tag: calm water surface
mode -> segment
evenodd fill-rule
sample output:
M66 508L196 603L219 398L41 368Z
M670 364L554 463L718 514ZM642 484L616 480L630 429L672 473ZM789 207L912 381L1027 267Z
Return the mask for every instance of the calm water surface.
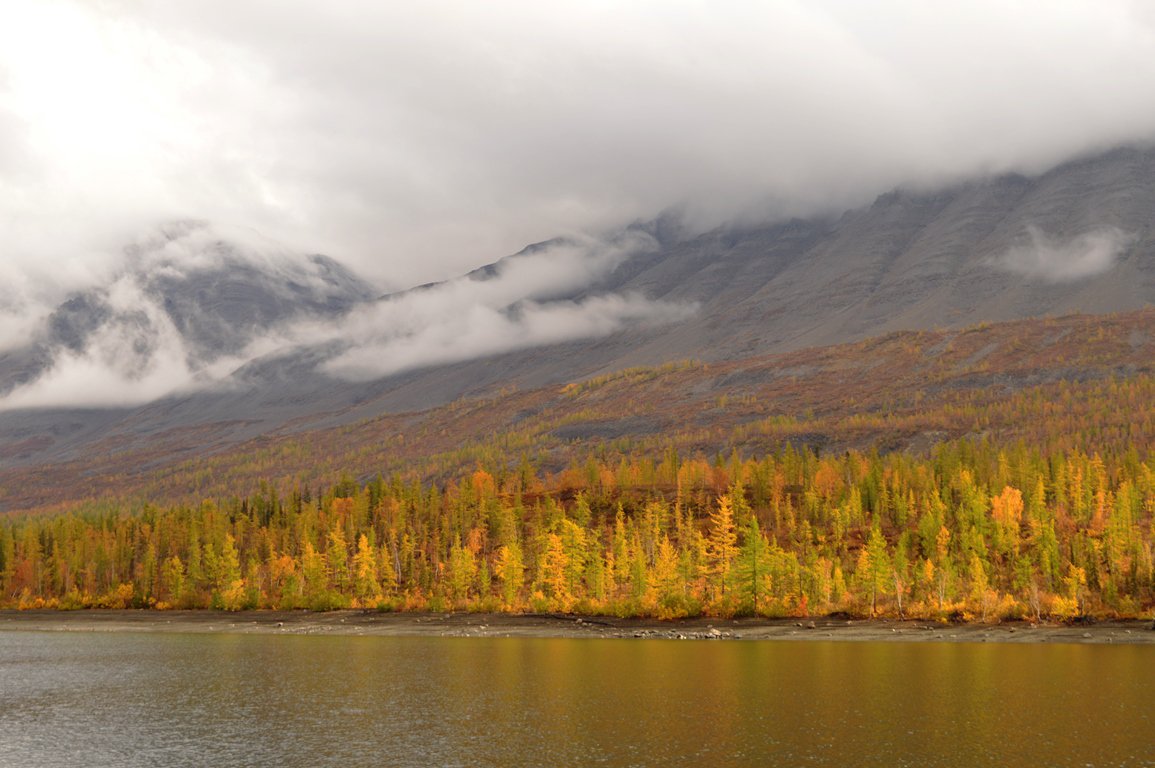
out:
M0 766L417 766L710 765L1062 766L1155 765L1155 649L1140 646L636 641L632 640L421 638L0 632Z

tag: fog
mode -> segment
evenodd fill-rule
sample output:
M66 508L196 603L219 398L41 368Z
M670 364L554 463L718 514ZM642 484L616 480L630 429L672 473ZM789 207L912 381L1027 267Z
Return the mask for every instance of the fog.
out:
M1086 232L1066 241L1051 237L1037 227L1029 227L1028 232L1029 243L1009 250L996 264L1009 271L1047 282L1056 283L1071 282L1088 278L1105 272L1112 268L1117 260L1136 239L1135 235L1113 227L1101 228Z
M234 375L248 364L293 356L304 350L322 351L318 373L346 382L369 380L409 370L552 343L605 336L624 328L671 323L692 315L695 305L656 301L637 294L589 293L585 289L632 256L658 247L650 235L630 230L611 238L576 237L544 243L476 273L377 299L352 275L333 272L331 266L256 238L225 239L214 228L196 221L167 226L127 249L129 266L106 284L75 295L48 319L30 323L29 336L9 350L26 361L44 361L32 380L0 396L0 410L27 408L132 406L191 391L245 386ZM180 295L209 293L203 305Z
M657 246L647 235L629 233L611 243L587 238L576 242L559 242L499 264L492 274L468 276L391 298L358 311L340 327L338 340L355 340L350 349L327 363L324 369L341 378L370 379L414 368L469 359L511 350L585 338L605 336L628 325L670 323L693 314L695 306L650 300L640 294L571 296L631 255ZM333 330L322 327L320 339Z
M1155 136L1155 41L1149 4L1122 1L933 4L913 2L746 2L410 3L203 0L197 3L81 2L5 3L0 14L0 240L6 245L3 271L73 285L95 279L127 242L161 221L192 218L253 230L303 250L328 253L394 289L447 278L558 234L601 232L680 204L701 227L738 217L771 218L847 207L899 184L928 184L1009 170L1038 171L1074 155Z
M82 350L58 348L41 382L8 395L7 405L145 399L223 380L223 360L238 364L299 344L340 343L346 350L326 365L330 374L362 379L419 366L678 319L694 309L623 295L586 295L584 288L643 242L615 242L605 234L676 207L691 229L845 210L897 186L927 187L1011 171L1038 173L1067 159L1155 137L1155 11L1128 0L940 3L834 0L766 2L403 3L203 0L197 3L42 0L0 6L0 350L20 350L37 339L54 307L73 292L117 286L140 303L138 326L108 321ZM192 349L128 274L201 269L217 237L269 266L321 252L353 267L380 294L453 278L534 243L560 237L549 258L512 260L494 280L460 279L357 311L336 325L305 316L286 319L212 360ZM1063 243L1034 232L1031 243L1006 254L1001 267L1049 281L1076 280L1107 268L1127 242L1127 234L1103 229ZM170 222L206 222L201 236L164 234Z

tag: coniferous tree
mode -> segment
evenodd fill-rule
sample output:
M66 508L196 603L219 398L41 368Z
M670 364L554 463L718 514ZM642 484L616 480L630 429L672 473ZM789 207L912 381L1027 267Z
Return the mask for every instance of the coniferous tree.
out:
M743 607L756 615L764 610L772 585L771 568L771 547L759 527L756 517L750 516L745 527L742 545L735 562L734 573L735 592Z
M735 527L731 497L727 494L718 497L714 511L711 513L709 531L707 539L707 553L709 569L723 599L725 599L733 562L737 552L737 535Z

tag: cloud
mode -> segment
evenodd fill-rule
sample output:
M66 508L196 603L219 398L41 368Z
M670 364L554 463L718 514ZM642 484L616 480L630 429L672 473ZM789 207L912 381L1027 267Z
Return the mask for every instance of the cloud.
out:
M250 235L245 244L220 239L219 231L199 223L185 222L168 226L129 247L128 266L105 285L74 295L31 328L21 347L27 360L44 362L33 379L0 396L0 411L27 408L132 406L188 391L249 386L241 372L250 364L309 352L308 358L324 360L318 372L350 381L371 380L411 369L487 356L501 352L611 334L622 329L675 322L694 313L696 306L650 300L638 294L588 294L589 288L631 256L657 247L651 236L632 229L609 239L574 237L542 244L460 278L375 299L363 285L331 263L292 253ZM206 301L189 302L189 294L206 294Z
M189 385L193 378L179 333L157 304L144 295L132 280L122 279L112 285L106 295L107 317L75 348L68 344L57 347L51 364L45 372L29 385L18 388L0 400L0 408L9 409L61 406L91 407L131 405L149 401Z
M137 401L229 379L234 366L301 345L345 343L329 373L363 378L419 366L676 319L693 310L632 296L590 295L589 287L641 243L592 237L677 206L698 229L734 218L766 219L839 210L899 185L932 185L1007 171L1036 172L1080 154L1155 138L1155 15L1143 4L1120 0L1007 3L995 0L933 5L902 0L866 4L848 0L571 2L413 3L203 0L197 3L43 0L0 4L0 351L15 354L42 336L65 298L94 288L119 308L76 348L57 344L36 387L12 391L2 405ZM366 274L382 292L449 278L558 235L547 253L507 259L498 270L397 296L334 322L244 314L223 326L198 326L210 341L235 328L226 351L212 357L155 293L227 258L218 241L234 242L264 272L324 297L332 276L317 268L285 272L286 261L324 252ZM1097 230L1061 243L1039 233L1004 257L1000 266L1048 281L1076 280L1108 267L1129 242L1124 232ZM212 222L178 231L160 225L172 221Z
M1029 244L1013 248L995 261L995 265L1011 272L1053 283L1072 282L1102 274L1112 268L1120 255L1136 240L1136 236L1114 227L1106 227L1089 231L1065 241L1050 237L1036 227L1028 227Z
M747 2L430 2L412 3L205 0L197 3L43 1L4 4L0 17L0 237L6 248L0 279L29 276L31 294L99 282L122 260L121 245L149 224L183 217L254 229L303 250L328 253L395 287L443 279L558 234L603 231L681 204L701 227L732 217L775 217L848 207L902 183L928 184L1008 170L1037 171L1075 155L1155 136L1155 38L1150 11L1128 0L1005 3L991 0L946 5L894 0L868 4L843 0Z
M458 313L443 316L438 322L396 334L383 332L335 358L325 366L325 370L340 378L352 380L370 380L413 369L477 358L508 351L568 341L605 336L626 327L642 324L662 324L684 319L693 313L693 307L649 300L636 294L589 297L581 300L540 304L527 301L503 310L480 304L474 304L460 309Z
M416 368L476 358L513 350L610 334L627 327L675 322L693 314L696 306L651 300L637 294L584 295L583 290L633 255L658 247L647 234L631 231L610 240L583 238L552 242L499 262L492 269L393 296L355 311L338 329L325 327L305 336L314 344L337 340L349 347L323 367L328 373L344 379L368 380Z
M89 407L136 405L182 391L228 385L232 373L242 364L292 344L285 333L294 323L339 318L343 310L376 295L372 288L332 261L299 253L246 231L223 231L200 222L181 221L168 224L127 246L122 266L98 284L68 294L56 303L31 302L17 290L10 293L0 351L6 353L0 385L9 390L0 400L0 409L64 406Z

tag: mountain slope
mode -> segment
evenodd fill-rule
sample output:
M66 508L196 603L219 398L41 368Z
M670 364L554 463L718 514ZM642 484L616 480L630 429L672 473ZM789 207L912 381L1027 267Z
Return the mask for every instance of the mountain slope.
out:
M348 424L385 413L426 409L466 396L566 383L626 368L686 359L714 362L858 340L895 331L942 328L1075 312L1101 313L1139 309L1155 301L1155 150L1131 148L1070 162L1038 177L1005 176L934 190L901 190L881 196L873 204L835 217L766 225L733 225L689 237L670 216L605 239L611 246L583 250L572 239L545 242L459 279L373 299L373 290L331 261L317 257L303 263L243 258L230 245L211 239L196 241L191 264L179 247L191 237L181 229L145 246L135 256L138 268L110 287L72 297L58 308L40 338L0 356L0 393L43 375L60 356L110 355L129 383L164 367L155 361L163 350L194 380L211 372L222 386L186 388L142 406L8 410L0 414L0 467L73 460L96 439L114 437L128 444L183 430L204 433L201 451L217 451L275 429L315 429ZM484 300L493 304L484 318L504 324L495 332L515 335L437 363L385 366L390 375L344 380L330 368L334 359L388 360L395 346L359 346L358 334L382 331L419 348L453 341L445 334L471 333L470 307ZM682 308L658 323L626 318L572 334L534 335L538 308L583 309L583 302L632 296L649 305ZM290 335L263 351L258 344L303 321L326 328L320 336ZM449 315L468 319L422 337L423 325ZM577 311L545 317L556 326Z
M1034 179L1014 175L933 192L901 191L881 196L874 204L829 221L797 221L770 227L726 228L668 246L606 280L602 288L641 290L656 298L700 302L698 317L667 333L681 339L679 354L708 350L713 358L842 342L896 330L945 327L1077 311L1108 312L1139 308L1155 300L1155 234L1151 228L1155 202L1155 151L1128 149L1064 165ZM664 337L654 344L665 350L675 345Z
M679 236L678 227L664 220L636 227L654 238L654 247L640 250L567 298L636 292L655 300L698 307L693 316L661 327L630 327L602 338L509 353L389 378L358 414L367 417L374 410L425 408L457 395L477 394L494 385L534 386L679 359L723 360L863 339L898 330L947 328L1039 316L1136 310L1155 302L1155 150L1122 149L1066 164L1034 179L1016 175L972 182L936 191L897 191L879 197L872 205L829 219L798 220L766 226L728 226L694 237Z
M0 510L33 508L93 497L196 503L202 498L249 494L268 485L285 494L300 486L330 485L343 477L411 476L442 481L482 465L499 475L527 462L539 471L556 472L590 454L609 462L618 452L658 460L671 449L684 456L728 454L733 450L760 456L788 445L839 455L849 449L924 453L940 442L968 437L1010 446L1018 442L1054 453L1066 450L1145 455L1155 422L1155 309L1104 317L1083 315L988 325L959 331L901 332L856 343L708 364L686 361L653 368L639 367L564 385L500 392L421 411L382 414L352 423L316 428L300 421L229 447L220 440L229 424L198 425L133 436L105 434L68 462L0 469Z

